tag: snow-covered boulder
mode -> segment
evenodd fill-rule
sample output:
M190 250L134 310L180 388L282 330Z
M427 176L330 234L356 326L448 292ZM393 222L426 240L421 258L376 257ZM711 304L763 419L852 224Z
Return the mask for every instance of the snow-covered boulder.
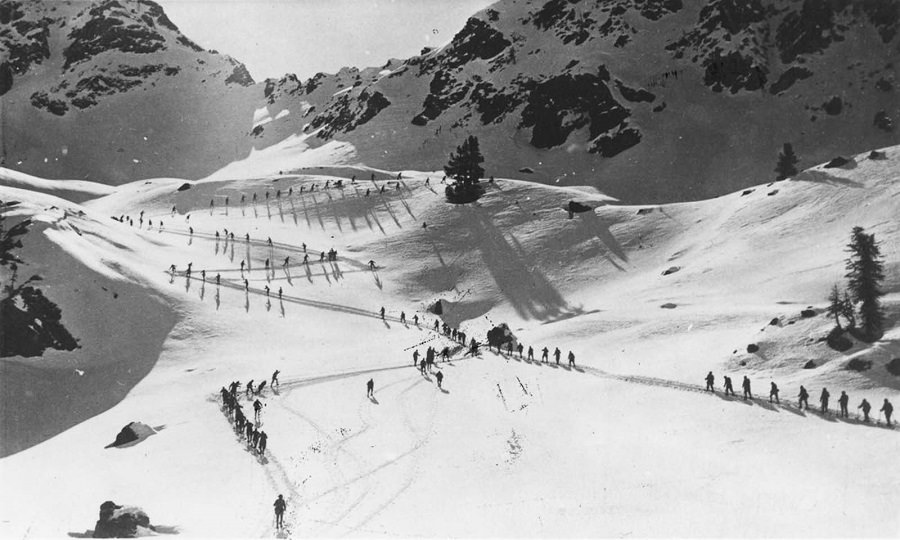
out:
M154 530L150 523L148 515L141 508L117 505L112 501L106 501L101 504L99 517L93 532L93 538L132 538L139 535L144 536Z
M156 432L153 428L145 424L138 422L132 422L123 427L118 434L114 442L109 444L104 448L117 447L122 447L131 443L141 442L150 436L155 434Z

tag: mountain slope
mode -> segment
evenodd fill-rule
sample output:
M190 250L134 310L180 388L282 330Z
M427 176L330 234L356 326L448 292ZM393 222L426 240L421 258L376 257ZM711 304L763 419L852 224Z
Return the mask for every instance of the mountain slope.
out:
M269 145L292 133L317 131L316 139L347 141L354 145L362 163L392 169L438 169L449 153L468 133L479 135L488 174L510 176L522 168L535 171L525 178L547 183L590 184L622 200L645 202L697 199L725 193L771 175L780 144L791 141L806 165L840 154L898 142L892 123L900 112L893 85L897 52L898 7L885 4L712 0L698 4L675 1L633 2L503 0L473 17L448 45L402 62L392 60L379 69L345 70L332 76L321 74L303 83L291 77L267 82L268 116L291 113L259 129L253 136Z
M238 125L250 123L257 92L245 67L229 57L203 49L182 34L156 3L149 0L105 0L92 2L12 1L4 3L0 64L7 83L1 84L3 157L7 165L39 176L87 179L113 185L152 175L203 176L251 150Z

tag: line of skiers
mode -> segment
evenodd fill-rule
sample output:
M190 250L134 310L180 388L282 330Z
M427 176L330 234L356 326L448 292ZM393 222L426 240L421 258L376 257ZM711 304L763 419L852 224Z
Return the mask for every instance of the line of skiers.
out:
M223 410L229 420L233 425L238 436L245 438L248 448L260 455L265 455L268 435L258 428L259 416L262 406L258 398L254 403L254 421L250 421L245 415L237 394L238 382L233 382L228 389L222 387L220 391L223 403Z
M515 343L511 340L506 342L506 355L513 357L514 353L518 353L520 359L523 358L524 345L521 343ZM541 351L541 363L549 363L549 349L545 346ZM570 350L567 357L569 367L576 367L575 360L575 354ZM553 352L556 365L560 365L560 360L562 353L560 349L556 347ZM527 358L529 361L536 362L534 355L534 349L530 345L527 350ZM496 346L498 354L503 354L502 347L503 343L497 343Z
M819 399L821 413L829 414L829 405L831 393L823 386ZM801 384L798 396L798 409L809 410L809 394L806 388ZM838 400L840 409L839 417L849 417L848 407L849 403L849 396L843 390ZM753 399L750 378L744 375L742 383L742 400ZM891 419L894 407L886 397L880 412L884 413L887 425L891 426ZM769 402L780 404L780 389L773 380L770 384ZM863 422L869 422L869 414L873 406L864 398L857 408L863 411ZM707 391L715 393L715 377L710 370L705 379ZM726 396L735 394L730 376L724 376L724 392Z

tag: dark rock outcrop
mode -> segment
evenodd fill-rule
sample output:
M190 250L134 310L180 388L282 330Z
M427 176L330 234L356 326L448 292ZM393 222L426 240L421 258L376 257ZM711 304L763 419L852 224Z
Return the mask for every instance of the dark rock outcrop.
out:
M148 515L138 507L126 507L116 504L112 501L106 501L100 506L99 518L94 528L93 538L133 538L139 535L143 536L153 530Z

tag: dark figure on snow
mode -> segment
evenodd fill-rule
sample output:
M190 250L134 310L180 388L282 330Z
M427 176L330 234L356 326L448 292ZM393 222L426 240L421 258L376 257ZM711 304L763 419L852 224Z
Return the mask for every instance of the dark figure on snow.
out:
M280 300L282 300L283 296L283 291L281 287L279 287L278 294L279 301Z
M418 350L415 350L412 356L413 356L413 365L417 367L418 363L419 354Z
M886 397L884 400L883 406L879 411L884 412L886 420L887 425L891 427L891 418L893 411L893 406Z
M517 351L521 360L523 353L524 346L523 348L523 346L520 342L517 346Z
M401 311L400 318L400 322L403 324L407 323L406 322L406 316L404 311Z
M260 455L264 455L267 445L267 435L264 431L260 431L257 446Z
M419 319L417 314L414 314L413 320L415 325L418 326L419 324Z
M553 353L555 358L556 364L559 365L560 358L561 354L561 351L557 348L555 348L554 353Z
M437 320L435 320L434 325L434 330L435 332L439 331L439 321Z
M374 271L376 268L376 266L374 260L370 260L368 263L369 267L370 270Z
M733 389L732 379L728 376L724 376L724 387L725 395L728 396L728 395L735 396L735 393Z
M267 383L267 381L263 380L259 385L256 390L256 395L260 395L263 391Z
M262 407L261 401L260 403L259 399L255 400L253 404L255 419L258 423L260 415L260 414Z
M385 318L385 308L382 306L380 309L380 316L383 321Z
M220 274L217 273L216 278L216 284L217 286L220 285L221 278Z
M821 412L825 415L828 411L828 407L830 395L826 388L823 387L822 392L820 396Z
M280 387L280 381L278 380L278 376L280 372L281 371L277 370L273 373L271 380L270 386L274 387L277 383Z
M245 288L245 292L248 292L249 290L249 283L247 279L245 277L244 282Z
M548 362L548 358L549 350L546 346L542 349L542 353L541 362Z
M374 383L373 379L369 379L367 383L367 397L372 398L374 398Z
M747 376L744 376L742 384L743 394L743 400L749 399L747 398L752 399L750 380Z
M773 382L771 382L769 400L770 404L773 400L778 404L780 404L779 395L779 389L777 385Z
M435 376L437 382L437 386L439 389L443 387L442 386L443 375L441 371L438 371Z
M510 355L511 357L513 350L513 345L511 341L509 342L507 342L507 355Z
M427 360L426 359L422 359L419 365L420 373L424 376L426 373L427 364Z
M840 417L849 417L848 411L848 407L849 397L844 390L838 400L840 408Z
M858 407L858 409L862 409L864 417L864 422L869 423L869 413L871 409L871 406L867 400L863 399L861 403Z
M268 298L270 294L270 289L268 285L266 285L265 288L266 297Z
M799 399L798 406L801 410L806 409L808 410L808 401L809 395L805 387L801 385L798 397Z
M249 398L249 396L253 391L253 380L251 379L246 385L245 389L245 393Z
M715 378L711 370L707 375L705 379L706 383L706 390L714 393L714 382Z
M441 352L441 356L442 356L444 362L448 362L450 354L449 349L450 348L445 346L442 350Z
M573 352L569 350L568 358L569 366L573 368L575 367L575 356Z

